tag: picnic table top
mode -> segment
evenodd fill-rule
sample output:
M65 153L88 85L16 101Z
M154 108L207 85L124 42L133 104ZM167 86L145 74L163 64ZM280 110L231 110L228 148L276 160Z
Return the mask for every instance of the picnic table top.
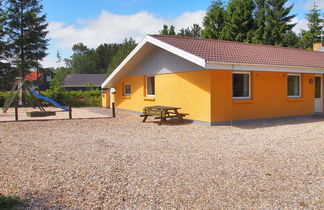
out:
M164 106L157 105L155 106L148 106L144 108L148 108L151 109L166 110L171 110L182 109L180 107L176 107Z

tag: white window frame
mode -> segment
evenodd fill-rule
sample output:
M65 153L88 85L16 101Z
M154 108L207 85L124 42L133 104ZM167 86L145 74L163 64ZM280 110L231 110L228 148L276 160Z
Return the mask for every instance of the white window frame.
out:
M301 83L302 78L301 74L292 73L288 73L290 74L287 74L287 97L290 98L301 98L301 93L302 89L301 85L302 87L302 81ZM297 96L289 96L288 93L289 95L288 90L288 77L290 76L298 76L299 78L299 95Z
M131 94L131 84L129 83L124 83L124 89L123 93L124 91L124 96L130 96ZM130 87L130 93L126 93L125 90L126 92L126 87L125 89L126 85L129 85Z
M154 77L154 93L155 91L155 76L153 75L147 75L146 78L145 82L146 82L145 86L146 90L146 96L149 97L155 97L155 95L152 95L147 93L148 91L148 78L153 77Z
M232 98L235 100L242 100L251 99L251 72L246 72L234 71L232 74ZM234 97L233 94L233 84L234 86L233 81L233 75L236 74L248 74L249 76L249 89L248 94L250 94L246 97Z

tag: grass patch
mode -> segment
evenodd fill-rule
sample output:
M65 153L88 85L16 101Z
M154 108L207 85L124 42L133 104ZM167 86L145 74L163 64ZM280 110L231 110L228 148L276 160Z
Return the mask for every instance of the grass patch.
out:
M26 201L22 200L18 197L14 197L10 196L8 197L1 194L0 195L0 209L3 210L9 210L24 209L24 207L28 206L26 205Z

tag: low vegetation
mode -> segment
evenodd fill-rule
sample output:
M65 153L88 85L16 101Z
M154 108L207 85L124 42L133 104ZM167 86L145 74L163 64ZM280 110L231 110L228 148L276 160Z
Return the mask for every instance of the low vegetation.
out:
M53 99L59 103L65 106L79 107L92 106L101 106L101 91L99 90L85 91L67 91L69 92L59 91L48 90L46 91L42 91L41 94L45 96ZM9 96L9 92L0 92L0 107L4 106L5 101ZM45 101L41 101L44 106L51 106L51 104ZM27 94L27 98L28 97L32 100L33 100L30 95L31 94Z
M14 197L10 196L8 197L1 194L0 195L0 209L4 210L19 209L24 209L25 206L26 208L26 202L22 200L18 197Z

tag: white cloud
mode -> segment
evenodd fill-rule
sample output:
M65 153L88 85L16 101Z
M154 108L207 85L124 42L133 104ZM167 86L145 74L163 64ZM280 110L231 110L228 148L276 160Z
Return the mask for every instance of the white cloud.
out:
M322 0L308 0L307 2L303 4L303 7L307 9L313 8L314 2L315 2L318 7L318 9L324 9L324 1Z
M43 68L44 67L51 67L55 68L58 67L57 59L55 55L50 54L46 56L42 61Z
M295 27L293 29L294 32L298 34L299 33L300 33L303 28L304 30L308 29L308 25L307 27L308 21L305 19L300 19L296 17L292 19L291 23L297 23Z
M122 42L125 38L130 37L134 38L138 42L147 34L155 34L162 29L163 24L171 25L171 24L175 26L177 31L183 27L188 27L195 23L201 24L206 11L187 12L173 19L160 18L150 13L145 11L130 15L120 15L105 11L102 11L100 15L97 19L91 20L80 19L77 25L69 25L59 22L53 22L49 23L49 38L55 40L58 48L71 48L76 43L82 42L87 46L92 48L98 46L99 44L106 43Z

